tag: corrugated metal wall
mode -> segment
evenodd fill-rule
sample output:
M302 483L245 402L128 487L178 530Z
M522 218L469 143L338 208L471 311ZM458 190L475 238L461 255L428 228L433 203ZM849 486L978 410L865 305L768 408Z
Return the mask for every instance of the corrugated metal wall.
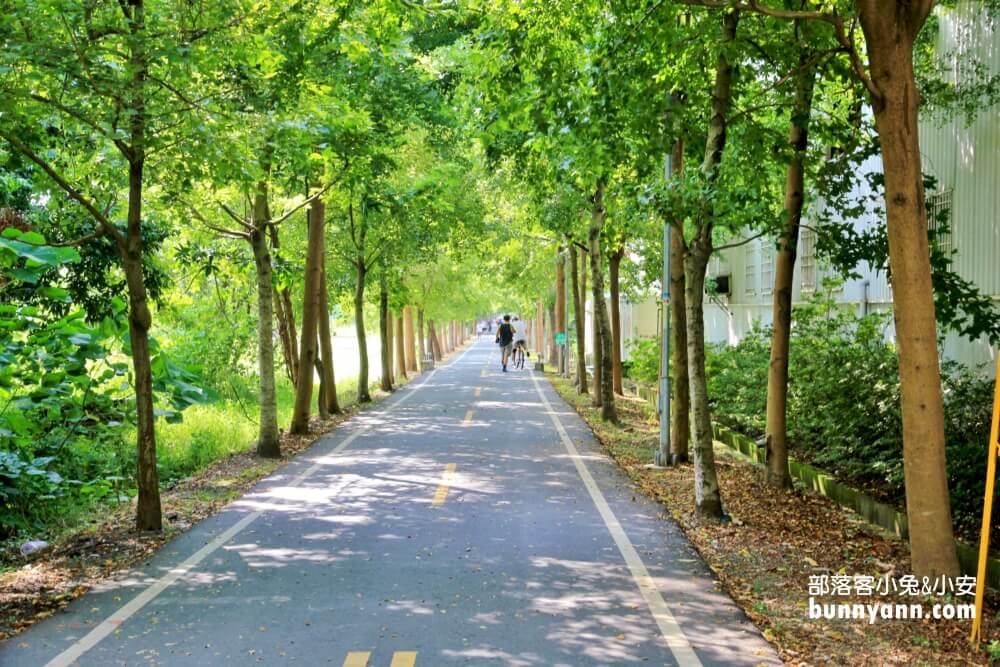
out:
M942 122L931 117L921 118L920 139L925 171L937 177L939 192L952 191L951 217L952 245L956 251L953 266L958 273L978 285L981 290L1000 301L1000 105L981 111L970 124L964 117L953 117ZM706 334L709 341L735 343L757 321L766 324L771 320L770 295L760 288L762 265L762 250L756 243L722 252L722 270L731 276L731 294L718 305L706 305ZM963 2L954 10L940 10L941 27L939 52L968 54L977 59L993 74L1000 73L1000 27L985 17L978 2ZM842 302L860 305L867 300L869 310L888 308L893 300L885 274L872 272L869 267L859 267L860 279L847 281L836 297ZM992 374L998 350L982 340L973 342L950 333L944 345L944 355L969 364L987 363L987 372ZM807 294L803 290L803 263L800 245L800 257L795 269L793 299L800 303ZM855 223L858 228L885 222L870 216ZM825 272L821 262L816 265L814 283L817 290ZM881 170L881 159L873 158L862 169L874 171ZM812 207L823 207L823 202L812 202ZM716 267L710 273L719 274Z

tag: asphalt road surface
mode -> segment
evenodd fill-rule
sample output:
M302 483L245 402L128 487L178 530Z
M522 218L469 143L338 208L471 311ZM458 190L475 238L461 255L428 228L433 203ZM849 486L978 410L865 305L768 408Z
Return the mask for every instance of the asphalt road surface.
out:
M601 453L588 428L539 374L526 369L501 374L496 346L486 340L476 343L372 409L358 414L226 509L171 542L144 565L79 598L65 610L0 645L0 665L333 665L337 667L439 667L457 665L509 667L585 667L599 665L780 665L778 657L727 595L720 592L713 576L662 509L633 490L625 476Z

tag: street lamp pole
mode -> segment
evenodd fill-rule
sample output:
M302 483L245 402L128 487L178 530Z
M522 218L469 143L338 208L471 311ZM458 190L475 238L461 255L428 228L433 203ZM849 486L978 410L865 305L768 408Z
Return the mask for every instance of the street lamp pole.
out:
M662 306L661 329L661 348L658 407L659 411L659 445L654 457L654 466L665 467L671 465L670 446L670 374L669 370L670 348L670 286L671 264L671 245L672 225L665 220L663 230L663 261L661 302ZM664 178L668 182L672 175L672 157L669 152L664 158Z

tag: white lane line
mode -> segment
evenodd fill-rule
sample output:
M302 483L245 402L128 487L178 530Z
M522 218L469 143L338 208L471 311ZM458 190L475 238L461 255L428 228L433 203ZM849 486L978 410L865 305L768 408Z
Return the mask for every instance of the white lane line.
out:
M643 562L592 476L578 451L539 385L537 374L531 373L535 388L584 484L623 558L629 570L678 665L682 667L698 667L702 664L669 608Z
M260 517L264 512L256 511L248 514L175 567L105 619L86 635L48 662L45 667L68 667L96 645L180 578L186 575L208 556L216 551ZM385 415L415 394L417 390L427 385L439 369L436 368L418 385L378 412L367 413L371 415ZM371 428L372 424L363 424L332 450L329 455L338 454ZM289 483L289 487L298 487L325 463L315 463ZM447 368L452 362L440 368Z

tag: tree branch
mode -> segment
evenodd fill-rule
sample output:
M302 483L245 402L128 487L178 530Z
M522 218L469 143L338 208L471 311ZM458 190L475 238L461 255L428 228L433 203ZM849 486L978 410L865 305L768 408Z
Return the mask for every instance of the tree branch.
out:
M716 252L739 247L751 242L764 236L767 233L763 231L762 232L737 242L712 248Z
M0 135L16 150L40 167L48 176L74 200L86 209L91 215L104 229L105 233L111 236L120 244L125 244L125 237L95 205L91 200L75 188L48 163L17 138L5 131L0 131Z
M729 9L752 12L770 17L788 20L796 19L825 22L833 27L836 39L848 52L854 72L876 102L882 100L882 94L867 73L853 40L853 29L848 33L843 20L837 13L818 11L794 10L782 9L765 4L758 0L749 0L745 2L738 0L672 0L676 3L687 6L698 6L713 9Z

